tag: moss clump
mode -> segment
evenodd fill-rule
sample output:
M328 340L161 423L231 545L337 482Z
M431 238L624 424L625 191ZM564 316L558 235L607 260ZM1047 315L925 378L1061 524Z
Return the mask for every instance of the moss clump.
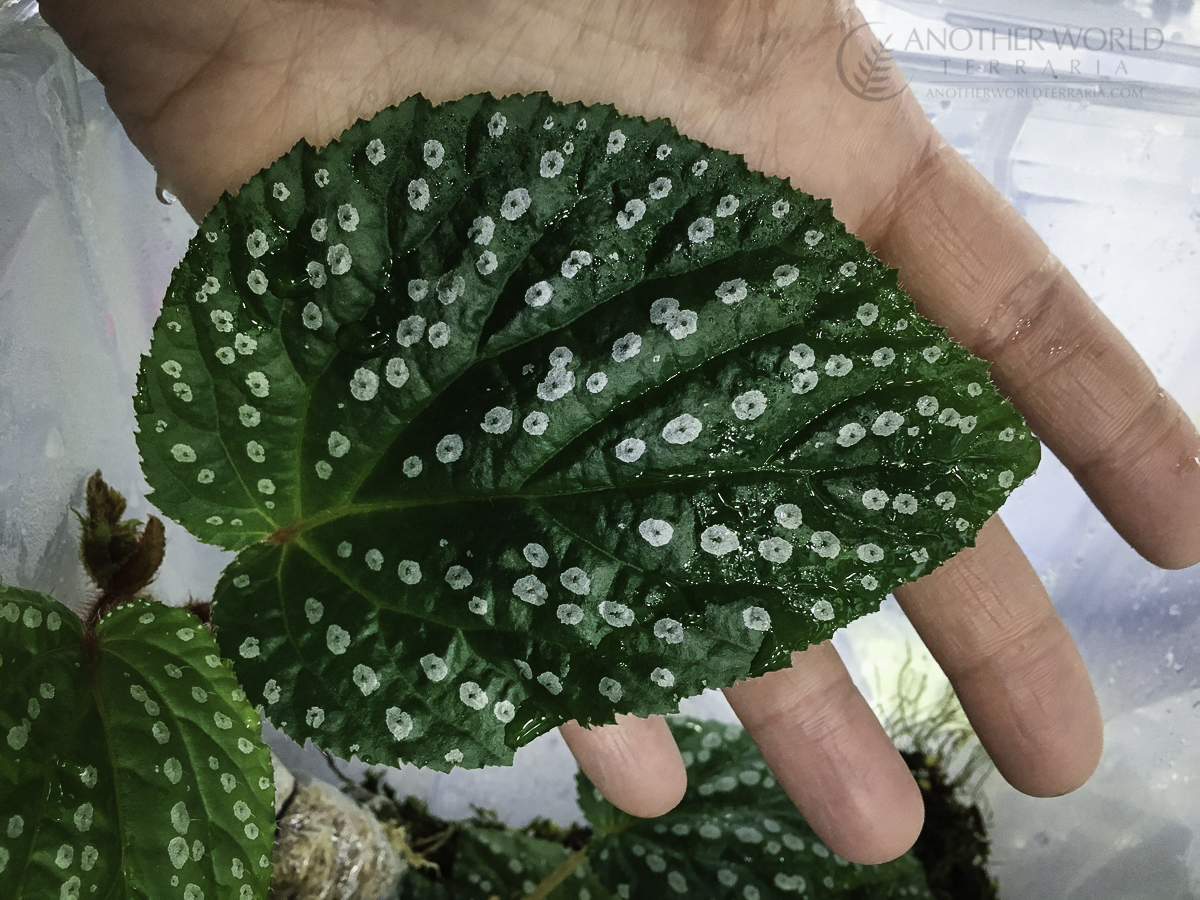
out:
M978 804L963 801L955 778L949 776L940 756L916 751L901 751L902 756L920 787L925 806L925 823L912 851L925 870L929 888L938 900L997 900L998 884L987 872L986 866L990 853L990 841L987 835L983 813Z
M925 806L925 823L912 851L924 869L930 891L939 900L998 900L998 883L986 871L991 849L981 791L982 784L993 767L970 725L950 685L931 709L924 709L921 702L927 691L927 678L914 672L911 653L898 674L893 710L883 722L919 786Z

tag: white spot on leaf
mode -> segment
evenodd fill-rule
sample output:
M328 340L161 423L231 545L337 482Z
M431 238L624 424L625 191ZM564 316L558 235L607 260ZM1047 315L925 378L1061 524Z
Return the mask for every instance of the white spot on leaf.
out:
M871 357L873 365L877 367L885 367L891 364L895 358L895 353L890 347L884 347L874 351Z
M775 508L774 513L777 522L783 527L790 530L794 530L800 527L803 521L803 517L801 509L796 504L781 504Z
M849 373L853 368L853 361L843 355L838 354L830 357L827 361L825 367L826 374L833 377L841 377Z
M888 499L888 495L883 491L879 489L870 489L863 493L861 500L864 507L873 510L881 510L886 506Z
M882 560L884 556L884 550L876 544L870 543L861 544L857 549L857 554L860 560L869 563L876 563Z
M379 383L378 374L366 368L358 368L350 382L350 392L359 401L368 401L374 398L378 390Z
M476 710L481 710L488 705L488 696L476 682L469 681L461 685L459 691L460 700L465 705Z
M463 450L463 442L461 436L454 434L450 434L445 436L440 440L435 449L435 455L440 462L447 464L457 461L461 457Z
M452 590L461 590L470 586L473 582L473 576L465 567L456 565L449 568L446 573L445 580Z
M664 546L670 542L674 533L673 526L664 520L649 518L640 523L638 530L640 535L646 542L655 547Z
M537 543L528 543L523 549L523 557L533 566L539 568L544 567L547 563L549 559L549 555L543 546Z
M723 556L740 548L740 542L737 535L725 525L711 525L701 533L700 539L701 549L705 552L718 557Z
M598 687L599 692L611 702L615 703L619 701L623 695L623 688L621 684L613 678L605 677L600 680Z
M601 601L598 607L601 617L611 626L617 628L627 627L633 623L635 617L633 612L627 605L614 601Z
M758 545L758 553L766 560L773 563L783 563L789 560L794 549L790 542L780 537L772 537L760 541Z
M866 432L862 425L856 422L845 424L840 430L836 439L836 443L841 446L847 448L855 445L865 436Z
M554 290L551 284L547 281L539 281L528 289L524 296L525 302L530 306L535 308L543 306L549 303L553 296Z
M532 201L529 192L524 188L518 188L508 192L501 203L500 212L502 217L508 221L514 221L524 215L530 207Z
M374 670L365 665L359 664L354 667L352 674L352 678L355 684L364 696L368 696L372 693L380 686L380 682Z
M831 559L837 557L841 550L840 542L834 534L828 531L815 531L810 538L810 547L821 557Z
M551 150L546 152L541 156L539 166L539 173L542 178L552 179L562 172L565 160L562 153L556 150Z
M695 244L701 244L705 243L711 239L715 232L714 224L712 219L707 217L700 217L688 226L688 237L691 242Z
M403 740L409 736L413 729L413 722L410 715L397 707L390 707L385 714L386 727L396 740Z
M718 287L715 292L716 297L723 303L727 305L733 305L738 303L745 299L748 293L747 284L744 279L738 278L721 283Z
M697 438L703 428L703 423L694 416L688 413L684 413L669 421L663 429L662 434L663 439L669 443L677 445L681 445L689 443Z
M535 606L540 606L544 604L548 596L548 592L544 584L534 575L527 575L517 580L513 585L512 592L518 599Z
M763 392L758 390L752 390L743 393L734 398L732 405L733 412L738 419L745 420L752 420L757 418L765 412L767 405L767 398Z
M407 189L407 197L410 207L414 210L420 212L427 208L431 197L430 190L427 182L422 178L410 180Z
M564 571L560 576L560 582L566 589L575 594L585 596L589 594L591 584L589 576L582 568L573 567Z
M638 460L643 454L645 450L645 442L637 438L627 438L619 443L615 449L615 455L620 461L628 463Z
M623 211L617 213L616 220L619 227L623 230L627 230L631 228L644 217L647 208L645 202L637 198L627 201Z
M351 641L351 636L346 630L335 624L331 624L327 629L326 638L326 644L331 653L335 655L341 655L345 653L349 646Z
M777 286L782 288L790 285L798 279L799 275L799 271L795 266L789 265L781 265L773 271L772 276Z
M736 212L740 205L739 199L733 195L725 195L719 201L716 210L717 217L727 217L732 215Z
M616 340L612 347L612 358L617 362L624 362L638 355L641 349L642 339L640 335L631 332Z

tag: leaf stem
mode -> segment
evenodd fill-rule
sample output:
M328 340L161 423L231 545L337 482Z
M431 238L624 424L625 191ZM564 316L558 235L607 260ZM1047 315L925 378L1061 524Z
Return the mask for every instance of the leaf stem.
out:
M574 852L539 884L532 893L527 896L525 900L543 900L581 865L587 857L587 848L585 847Z

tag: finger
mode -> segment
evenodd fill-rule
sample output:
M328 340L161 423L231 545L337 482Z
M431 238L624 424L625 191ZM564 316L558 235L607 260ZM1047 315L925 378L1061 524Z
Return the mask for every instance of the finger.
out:
M617 724L586 728L572 721L559 728L581 768L601 793L614 805L631 815L642 817L655 817L670 811L683 797L687 784L686 770L674 739L664 719L658 716L643 719L627 715L617 715Z
M1035 796L1055 796L1078 788L1095 769L1102 749L1102 718L1086 669L1074 643L1031 566L999 518L994 516L981 530L975 548L965 550L930 575L896 589L895 596L930 651L950 679L974 728L1003 777L1017 789Z
M892 195L858 225L858 234L890 264L899 266L903 284L923 314L946 326L951 336L977 355L993 362L992 379L1023 413L1034 430L1058 456L1121 535L1143 556L1161 567L1184 567L1200 561L1200 435L1176 403L1161 389L1140 356L1095 305L1017 212L956 152L934 137L930 125L931 139Z
M793 667L733 685L724 693L761 751L768 766L808 822L835 853L856 863L873 864L893 859L908 850L919 835L924 816L921 795L907 767L851 679L832 645L827 642L793 654Z

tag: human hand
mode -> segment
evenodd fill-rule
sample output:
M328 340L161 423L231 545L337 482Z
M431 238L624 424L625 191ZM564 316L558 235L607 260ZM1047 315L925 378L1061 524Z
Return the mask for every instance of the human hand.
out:
M920 309L976 354L993 361L992 376L1126 538L1153 563L1180 567L1200 559L1200 438L1129 347L1016 213L938 136L910 94L875 104L861 101L841 86L834 61L840 42L862 20L851 6L833 3L771 4L749 0L617 0L564 4L535 0L177 0L169 5L143 0L42 0L42 13L106 87L110 103L164 182L196 217L302 138L319 147L355 121L420 90L435 103L470 93L547 91L560 101L611 102L626 114L670 117L686 135L744 155L751 167L792 179L794 186L833 199L835 213L900 275ZM1035 574L997 518L981 531L977 547L895 593L951 681L1002 775L1028 794L1053 795L1077 788L1097 764L1101 741L1099 713L1083 664ZM920 830L921 802L913 780L828 644L797 654L794 668L737 685L727 693L782 784L831 848L847 859L876 863L905 851ZM662 720L629 720L593 731L566 725L563 732L588 774L617 805L637 815L657 815L676 803L684 788L683 765Z

